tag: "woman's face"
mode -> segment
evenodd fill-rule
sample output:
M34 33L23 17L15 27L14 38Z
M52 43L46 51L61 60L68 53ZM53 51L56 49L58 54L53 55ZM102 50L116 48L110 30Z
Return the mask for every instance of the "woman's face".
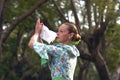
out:
M64 24L62 24L59 28L57 34L57 39L56 37L57 42L63 43L66 44L70 42L70 35L68 30L68 26Z

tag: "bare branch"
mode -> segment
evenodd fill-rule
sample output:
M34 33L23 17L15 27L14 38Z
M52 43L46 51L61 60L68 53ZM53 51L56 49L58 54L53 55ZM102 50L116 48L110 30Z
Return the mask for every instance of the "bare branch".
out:
M4 11L7 1L8 0L2 0L0 4L0 33L2 31L3 18ZM0 35L1 35L2 34L0 34Z
M98 28L98 24L99 26L97 19L97 8L96 3L93 7L94 15L95 27L96 28Z
M60 6L59 8L54 0L52 0L53 3L60 16L62 18L63 18L64 21L68 22L68 21L65 17L60 8Z
M88 25L89 27L89 31L90 33L92 29L92 25L91 14L91 0L86 0L86 4L87 14Z
M43 18L43 22L47 27L48 25L49 29L53 30L54 31L56 30L54 29L56 28L52 27L45 14L42 10L40 13L44 19Z
M79 34L81 30L80 27L80 22L78 17L77 12L75 8L75 4L73 0L69 0L71 1L71 6L75 19L76 24L78 28Z
M80 55L80 59L81 57L84 61L85 60L93 62L94 61L92 56L87 53L84 53L83 51L79 52L82 53Z
M7 1L8 0L2 0L0 6L0 19L1 19L5 6L5 5Z
M94 61L92 55L91 57L91 53L85 51L85 47L84 49L83 45L77 45L78 50L79 48L80 54L80 58L83 58L81 59L93 62Z

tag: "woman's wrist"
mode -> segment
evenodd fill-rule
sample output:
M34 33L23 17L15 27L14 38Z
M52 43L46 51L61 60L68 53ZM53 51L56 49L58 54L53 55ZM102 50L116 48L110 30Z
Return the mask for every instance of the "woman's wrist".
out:
M40 34L36 33L34 35L34 41L38 41L39 35Z
M39 33L34 33L35 36L39 36Z

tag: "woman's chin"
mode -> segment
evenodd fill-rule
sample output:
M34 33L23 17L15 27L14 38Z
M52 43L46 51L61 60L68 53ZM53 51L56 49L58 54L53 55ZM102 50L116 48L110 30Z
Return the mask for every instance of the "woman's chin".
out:
M56 39L57 42L60 42L58 41L60 40Z
M60 40L58 39L55 40L60 43Z

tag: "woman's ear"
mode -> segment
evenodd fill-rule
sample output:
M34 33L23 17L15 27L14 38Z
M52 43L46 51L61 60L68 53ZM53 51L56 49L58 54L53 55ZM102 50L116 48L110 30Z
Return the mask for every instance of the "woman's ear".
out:
M72 40L74 36L74 33L70 33L69 35L69 39L71 39Z

